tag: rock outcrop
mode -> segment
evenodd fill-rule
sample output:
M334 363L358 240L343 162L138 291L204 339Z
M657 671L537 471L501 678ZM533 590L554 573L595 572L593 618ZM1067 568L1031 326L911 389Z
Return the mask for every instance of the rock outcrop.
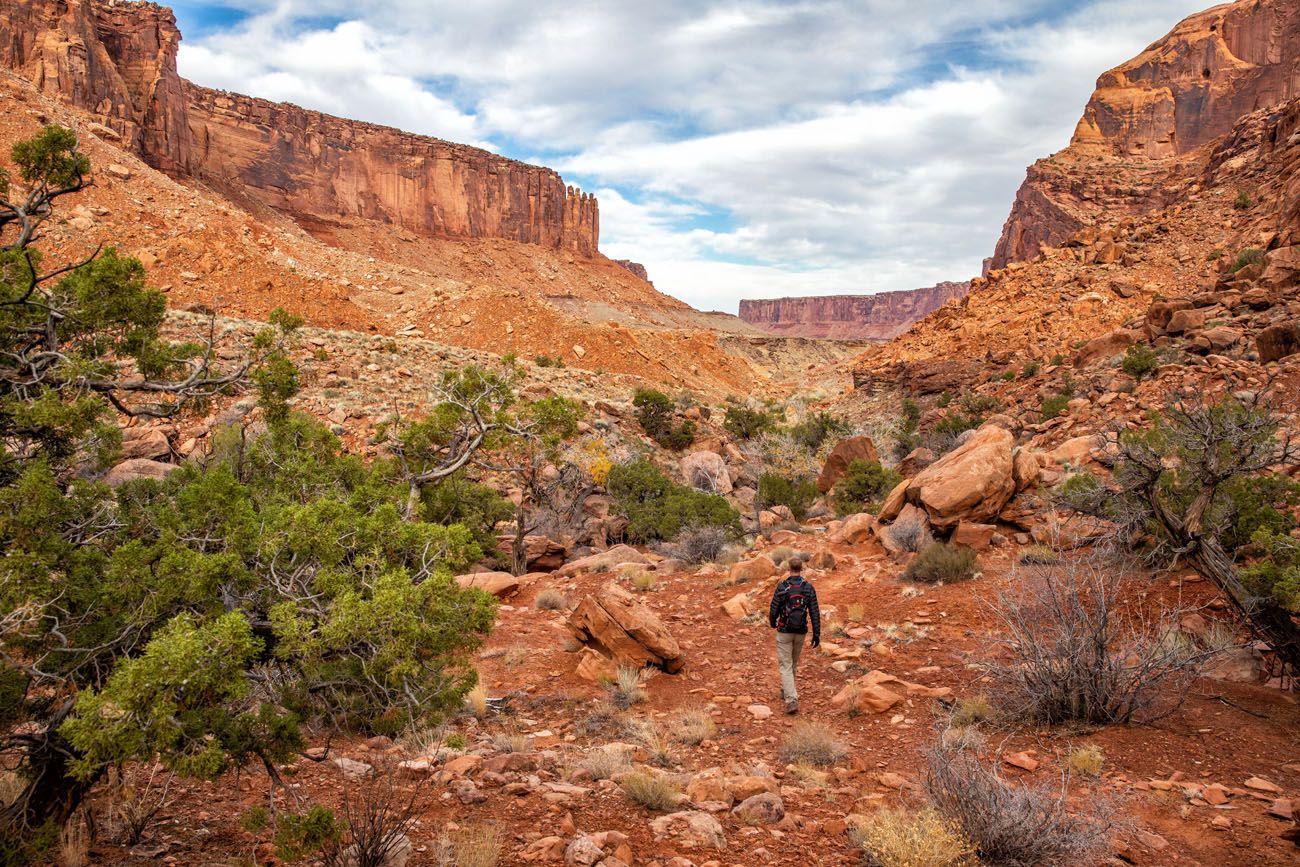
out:
M12 0L0 10L0 64L29 80L41 91L91 113L129 149L172 177L201 180L238 200L251 200L287 213L309 227L362 217L430 237L499 238L561 249L589 257L597 254L599 230L598 205L595 198L567 185L555 171L522 163L479 149L194 85L178 76L175 57L181 37L171 11L155 4L101 0Z
M1034 257L1042 246L1057 246L1081 227L1105 219L1139 215L1174 202L1179 194L1168 182L1180 158L1227 134L1242 117L1261 108L1278 105L1300 94L1300 8L1286 0L1239 0L1190 16L1136 57L1101 76L1067 149L1031 167L1014 203L990 266L995 269Z
M871 295L844 295L740 300L739 315L742 320L773 334L828 339L889 339L904 331L913 323L953 299L963 297L970 288L969 282L944 282L932 287Z
M585 597L570 616L569 624L578 640L594 647L623 665L638 667L652 665L670 672L680 671L686 665L680 646L656 614L615 583L604 585L598 593Z

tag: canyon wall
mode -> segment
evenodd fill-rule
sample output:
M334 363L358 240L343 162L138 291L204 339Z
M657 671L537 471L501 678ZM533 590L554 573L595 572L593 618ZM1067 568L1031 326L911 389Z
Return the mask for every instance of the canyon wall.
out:
M0 9L0 64L33 82L42 91L90 112L150 164L176 177L198 179L237 199L247 197L309 223L361 218L392 224L429 237L470 238L490 237L537 244L590 257L598 252L599 220L597 199L565 184L556 171L504 158L480 149L193 85L178 76L175 60L180 38L172 11L154 4L103 0L8 0Z
M1300 96L1300 5L1291 0L1240 0L1192 15L1136 57L1102 75L1067 148L1031 167L1014 203L991 262L993 269L1034 257L1042 246L1057 246L1078 230L1103 218L1138 215L1165 206L1179 197L1199 148L1227 133L1244 115Z
M910 325L953 299L963 297L970 288L969 282L944 282L932 287L871 295L842 295L744 300L740 302L739 316L744 321L773 334L828 339L889 339L905 331Z

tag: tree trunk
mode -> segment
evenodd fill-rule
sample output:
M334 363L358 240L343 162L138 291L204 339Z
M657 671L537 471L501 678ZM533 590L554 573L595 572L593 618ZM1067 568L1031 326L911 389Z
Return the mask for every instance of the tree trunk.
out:
M1253 630L1292 672L1300 672L1300 633L1289 611L1270 599L1251 596L1240 581L1235 568L1227 554L1215 542L1201 541L1187 557L1198 573L1212 581L1231 601Z
M0 813L0 834L13 833L20 839L29 838L36 830L50 822L61 829L82 804L103 771L97 772L88 781L70 776L69 764L72 757L71 749L54 730L53 725L25 756L25 764L31 775L29 782L17 798Z

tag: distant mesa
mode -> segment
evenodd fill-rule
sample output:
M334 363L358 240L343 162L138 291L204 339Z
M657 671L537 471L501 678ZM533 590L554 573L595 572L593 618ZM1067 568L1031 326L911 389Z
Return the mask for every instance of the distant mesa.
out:
M272 207L312 226L356 218L378 221L434 238L498 238L567 250L587 258L598 255L599 207L595 198L570 186L553 170L508 159L480 149L195 85L177 75L176 56L181 37L171 10L151 3L107 0L7 0L0 8L0 64L32 82L37 89L86 111L121 137L121 144L173 178L200 180L236 200Z
M740 301L739 317L744 321L775 335L848 340L888 340L905 331L912 324L951 300L963 297L971 288L967 282L942 282L932 287L867 295L841 295L745 300Z

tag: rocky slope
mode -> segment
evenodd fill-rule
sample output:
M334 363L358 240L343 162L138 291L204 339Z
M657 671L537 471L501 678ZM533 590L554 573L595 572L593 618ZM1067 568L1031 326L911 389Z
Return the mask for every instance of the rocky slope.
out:
M969 289L969 282L943 282L935 286L913 290L865 295L814 296L770 299L745 299L740 301L739 315L742 320L773 334L829 339L889 339L904 331L912 323L951 300L962 297Z
M1228 133L1245 114L1284 102L1300 93L1300 7L1288 0L1238 0L1189 17L1135 58L1102 75L1067 148L1031 167L1014 203L991 263L994 269L1031 258L1044 246L1062 243L1081 227L1120 217L1136 216L1165 207L1180 198L1189 154Z
M557 173L470 147L196 86L178 75L175 58L181 37L171 10L154 4L103 0L15 0L0 10L0 64L31 80L39 90L87 111L151 165L175 177L197 179L240 199L247 197L309 222L355 216L381 221L428 237L498 238L531 243L596 256L600 226L596 199L566 185Z

